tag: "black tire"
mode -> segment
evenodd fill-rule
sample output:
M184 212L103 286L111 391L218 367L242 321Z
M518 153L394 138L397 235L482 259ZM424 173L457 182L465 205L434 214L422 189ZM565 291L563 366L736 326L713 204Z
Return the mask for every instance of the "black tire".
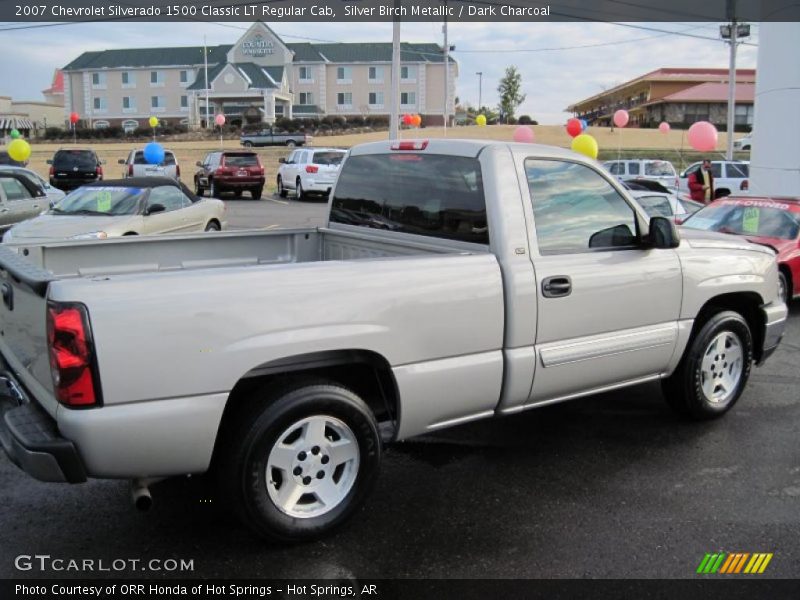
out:
M217 185L216 181L213 179L210 180L210 185L209 194L211 198L218 198L221 191Z
M290 148L293 148L297 146L297 142L293 140L289 140L286 142L286 146Z
M243 191L240 189L236 189L233 193L234 197L237 198L237 199L242 197Z
M304 201L307 199L307 195L302 187L302 183L299 177L296 182L296 197L298 201Z
M204 232L216 232L221 230L221 228L219 224L215 221L210 221L205 228Z
M371 411L357 395L347 388L333 382L300 380L277 389L262 389L249 398L246 407L232 416L217 443L220 455L214 459L223 496L232 504L237 515L247 526L266 538L286 542L297 542L318 539L343 524L362 504L375 483L379 470L382 450L377 424ZM327 454L335 442L335 431L328 426L328 422L346 424L357 458L355 471L335 466ZM297 431L303 432L292 444L291 455L298 451L296 464L291 471L268 466L274 451L284 448L287 440ZM332 485L325 477L335 482L336 472L340 472L339 483L350 482L341 492L343 496L329 508L320 502L313 490ZM298 510L323 510L323 514L304 516L292 515L278 505L279 495L287 484L303 495L288 504ZM323 429L325 442L310 450L305 448L307 432L300 424L307 420L326 420ZM309 477L301 465L308 464L310 474L330 462L329 472L318 479Z
M720 417L733 407L741 395L749 377L753 358L753 343L750 329L744 318L738 313L731 311L721 311L711 316L700 328L692 338L675 372L668 378L662 381L662 388L666 401L678 414L696 420L705 420ZM741 356L739 376L733 378L731 383L724 396L716 399L709 398L704 390L704 383L714 386L712 395L725 383L722 378L726 372L735 371L734 362L728 364L726 352L733 353L735 348L725 346L733 341L733 337L738 342ZM713 342L725 333L732 337L722 341L722 347L710 348ZM704 368L704 357L711 365L710 370ZM711 379L705 374L713 373ZM719 384L715 377L720 377Z
M199 183L199 179L195 178L195 194L200 197L204 196L205 190Z
M255 200L259 200L262 198L263 192L263 187L258 187L256 188L252 188L251 193L252 199Z
M277 180L277 189L278 193L281 198L286 198L288 195L288 191L283 185L282 179L280 175L278 175Z
M253 143L250 141L245 141L244 143L243 141L243 146L249 148L253 146Z
M731 193L730 190L724 188L719 190L715 190L714 197L714 199L717 199L730 196Z
M788 305L792 298L792 290L790 290L788 279L783 271L779 271L778 278L779 276L779 291L782 291L783 297L784 302Z

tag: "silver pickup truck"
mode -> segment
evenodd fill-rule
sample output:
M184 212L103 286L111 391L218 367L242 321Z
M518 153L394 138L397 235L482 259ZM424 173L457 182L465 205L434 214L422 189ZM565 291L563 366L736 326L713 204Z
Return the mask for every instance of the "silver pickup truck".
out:
M331 196L328 224L320 229L224 233L213 236L158 237L0 248L0 353L3 359L1 441L10 459L37 479L78 483L89 477L131 479L137 505L148 505L150 483L171 476L212 472L223 500L261 535L280 540L307 540L329 532L354 513L376 481L384 444L475 420L514 413L599 392L659 379L670 406L690 419L719 418L738 401L752 368L773 353L783 334L788 309L778 296L778 273L773 250L728 235L680 232L666 218L648 218L599 164L555 147L480 141L405 141L364 144L350 150Z
M271 128L267 128L256 132L245 133L240 136L240 144L245 147L272 146L285 146L290 147L311 145L312 140L312 136L304 133L290 133L284 132Z

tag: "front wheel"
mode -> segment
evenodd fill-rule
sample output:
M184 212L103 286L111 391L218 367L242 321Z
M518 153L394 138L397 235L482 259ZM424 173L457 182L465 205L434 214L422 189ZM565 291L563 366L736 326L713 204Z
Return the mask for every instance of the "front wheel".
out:
M249 148L253 146L253 143L250 141L245 141L243 144L243 146Z
M204 232L217 232L221 229L219 224L215 221L210 221L205 228Z
M286 142L286 146L290 148L292 148L296 147L297 143L293 140L289 140Z
M278 175L277 180L277 187L278 193L281 198L286 198L288 194L288 190L284 187L282 179L280 175Z
M210 183L210 197L213 198L218 198L220 191L218 186L215 180L212 179Z
M342 524L360 507L376 480L381 458L381 443L375 418L363 401L349 389L334 383L323 381L293 384L276 391L264 390L252 398L223 434L220 470L221 481L239 516L247 525L263 536L282 541L304 541L319 538Z
M753 358L753 345L751 331L745 319L738 313L731 311L722 311L711 316L692 339L675 373L663 381L662 386L665 398L672 408L681 415L698 420L715 418L723 415L738 401L749 377Z
M789 289L789 287L786 275L782 272L779 272L778 277L778 297L784 301L788 305L790 302L792 297L792 293Z
M298 201L302 201L306 200L307 196L303 188L301 180L298 177L296 184L296 197Z

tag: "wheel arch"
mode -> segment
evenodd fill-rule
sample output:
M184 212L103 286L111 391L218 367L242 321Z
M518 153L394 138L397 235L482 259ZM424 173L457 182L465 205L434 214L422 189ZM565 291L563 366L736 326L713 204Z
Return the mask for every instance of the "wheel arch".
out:
M350 389L364 400L378 421L382 438L386 441L394 439L399 428L399 394L395 377L387 360L381 355L373 351L361 349L342 349L309 353L281 358L258 365L243 374L234 386L227 399L217 433L217 441L221 438L220 434L228 423L235 422L235 416L248 407L247 399L254 393L267 386L278 385L302 379L317 380L324 379L338 383Z
M788 295L790 299L794 297L794 289L795 283L793 278L791 269L788 264L784 262L778 264L779 272L785 276L788 291Z
M763 315L760 308L763 304L762 296L754 292L734 292L717 295L711 298L701 307L697 314L692 328L691 339L695 336L707 321L716 313L727 310L733 311L741 315L747 323L752 335L754 357L757 363L761 358L766 325Z

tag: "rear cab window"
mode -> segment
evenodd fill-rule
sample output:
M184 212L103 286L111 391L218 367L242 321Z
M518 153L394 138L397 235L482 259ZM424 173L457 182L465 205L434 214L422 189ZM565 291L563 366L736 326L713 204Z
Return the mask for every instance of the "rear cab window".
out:
M727 173L728 178L745 178L749 177L749 164L743 163L729 163L726 165Z
M485 200L480 163L477 158L430 154L403 151L390 153L351 156L344 162L332 202L330 222L487 245L489 240Z
M160 164L167 166L173 166L177 163L174 154L170 151L166 151L164 161ZM148 164L144 157L144 151L136 151L134 158L134 164L139 165L143 165Z
M224 165L232 167L236 167L259 166L258 156L254 153L237 153L233 154L227 154L223 155L224 159Z
M60 150L54 155L53 162L53 167L58 170L63 169L95 170L98 165L98 161L94 152L83 150Z

